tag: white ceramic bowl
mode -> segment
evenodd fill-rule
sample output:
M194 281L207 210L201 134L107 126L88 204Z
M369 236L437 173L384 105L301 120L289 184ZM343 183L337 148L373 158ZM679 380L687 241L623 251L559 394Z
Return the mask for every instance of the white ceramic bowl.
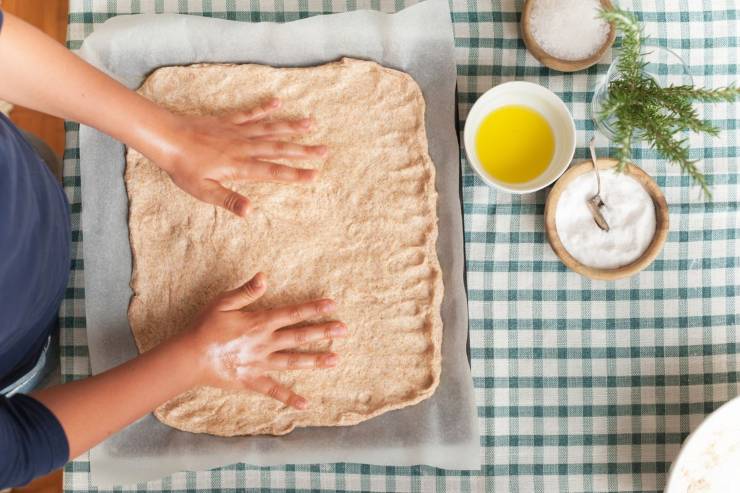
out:
M511 81L496 86L484 93L475 103L469 113L464 126L464 145L469 162L480 177L489 185L508 192L518 194L533 192L544 188L553 183L566 170L574 155L576 143L575 125L571 114L561 99L548 89L537 84L521 81ZM507 183L496 179L486 172L479 161L475 147L475 138L482 121L493 111L501 107L510 105L519 105L528 107L536 111L546 119L554 133L555 151L549 165L543 173L530 181L519 183Z
M740 490L740 463L736 462L740 451L740 397L735 397L711 413L689 436L684 442L678 455L670 468L665 493L697 493L701 492L724 493L734 493Z

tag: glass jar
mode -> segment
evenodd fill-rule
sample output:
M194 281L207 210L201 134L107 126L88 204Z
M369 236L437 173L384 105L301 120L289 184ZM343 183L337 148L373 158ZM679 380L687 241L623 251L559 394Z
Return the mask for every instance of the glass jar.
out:
M646 64L642 71L655 80L659 86L664 87L672 85L678 86L683 85L693 85L693 80L689 68L681 56L669 48L659 47L647 47L642 59ZM615 135L614 128L614 116L603 120L600 116L601 107L608 94L609 83L620 78L621 74L618 69L619 56L613 60L604 77L597 86L593 94L591 105L592 117L599 131L612 141ZM640 134L634 136L639 139Z

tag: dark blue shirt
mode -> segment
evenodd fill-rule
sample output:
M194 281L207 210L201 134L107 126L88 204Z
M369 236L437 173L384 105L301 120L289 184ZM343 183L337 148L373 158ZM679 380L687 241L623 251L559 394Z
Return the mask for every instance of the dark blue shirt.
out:
M66 196L54 176L29 143L4 115L0 114L0 390L25 374L35 364L55 322L68 280L70 264L70 223ZM68 459L69 451L66 436L59 422L49 409L29 396L18 394L9 398L0 395L0 489L23 484L64 464ZM0 11L0 44L2 40L2 11Z

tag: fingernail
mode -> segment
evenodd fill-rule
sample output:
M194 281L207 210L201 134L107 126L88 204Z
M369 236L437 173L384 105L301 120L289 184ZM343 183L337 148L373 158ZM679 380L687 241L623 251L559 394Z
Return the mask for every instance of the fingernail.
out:
M334 302L330 300L326 300L328 301L323 302L320 309L323 312L330 312L334 310L335 310L336 306Z
M332 354L324 357L324 364L327 366L336 366L339 360L338 356L336 355Z
M307 119L303 119L300 123L300 125L302 128L306 128L306 129L310 127L312 123L312 120L309 118L305 118Z
M241 217L245 217L250 213L251 205L248 199L245 198L241 200L234 206L236 215Z
M255 288L259 288L263 287L264 283L263 277L262 277L261 273L257 273L259 274L256 274L252 281L253 285Z
M269 102L268 106L272 108L274 108L280 105L280 100L276 98L274 98Z
M308 407L308 403L305 398L299 397L294 400L295 407L299 409L305 409Z
M328 150L329 149L325 146L318 146L315 148L317 153L323 156L323 155L327 154Z
M346 326L342 325L336 325L331 328L330 332L332 336L341 336L346 334L348 330Z

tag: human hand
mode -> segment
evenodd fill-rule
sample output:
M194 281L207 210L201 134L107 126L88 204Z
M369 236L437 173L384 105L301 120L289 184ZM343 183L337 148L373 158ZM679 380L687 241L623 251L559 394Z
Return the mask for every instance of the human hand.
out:
M251 207L249 199L223 185L227 181L269 181L287 183L309 182L319 173L315 170L297 168L274 163L274 159L305 160L320 158L326 155L326 146L301 145L283 140L310 132L312 119L265 121L266 117L280 107L280 101L275 98L256 108L221 116L206 116L176 115L174 119L171 143L160 148L162 156L153 158L158 165L168 173L175 184L197 199L226 209L239 216L246 217Z
M265 275L258 273L248 282L236 289L222 293L198 315L187 334L197 359L196 371L203 377L198 383L226 388L247 389L266 395L298 409L305 409L308 404L305 399L265 374L266 371L282 370L330 368L336 366L339 357L334 353L302 353L289 350L308 343L342 337L347 334L347 326L337 321L316 323L301 327L285 328L312 318L320 317L335 310L335 303L327 298L300 304L253 312L241 310L262 296L266 289Z

